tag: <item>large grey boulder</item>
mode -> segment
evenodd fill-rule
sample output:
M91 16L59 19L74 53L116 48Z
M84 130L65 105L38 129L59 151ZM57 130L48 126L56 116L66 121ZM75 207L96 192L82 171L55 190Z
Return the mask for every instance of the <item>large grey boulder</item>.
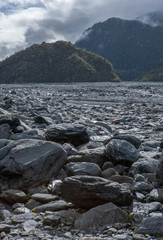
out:
M112 161L116 164L121 164L127 166L131 166L134 162L138 160L140 156L138 150L130 143L124 140L114 139L110 141L106 146L105 153L106 151L106 156Z
M158 169L156 173L156 178L158 183L163 186L163 152L160 157L159 162Z
M52 176L54 177L58 174L60 170L64 165L67 157L66 153L60 145L56 143L38 140L29 139L31 140L26 140L10 141L3 143L5 144L0 144L1 148L0 149L0 177L2 180L2 176L6 181L8 187L13 188L22 189L27 188L47 182Z
M138 230L138 233L145 234L158 235L162 235L163 233L163 216L158 216L156 217L149 217L144 219L141 224Z
M129 174L133 176L133 175L145 173L156 173L156 172L158 168L158 162L159 164L158 160L154 159L149 159L151 158L147 159L142 158L137 161L138 162L133 163L130 169Z
M72 162L70 163L69 163L64 167L66 172L68 176L83 175L97 176L101 176L101 171L100 167L96 164L95 163L81 162L77 163L79 162Z
M112 202L117 205L120 206L130 205L131 204L133 199L132 196L131 192L124 186L118 183L98 177L88 176L75 176L73 177L69 177L64 180L61 185L61 194L62 198L73 203L78 206L82 208L88 209L110 202Z
M70 143L74 145L76 147L83 144L87 143L90 139L86 130L84 126L77 124L57 124L52 128L48 129L46 133L46 138L48 141L52 141L60 143Z
M124 140L130 143L137 149L139 148L141 144L141 140L140 139L136 137L131 135L127 135L119 134L120 135L116 135L111 139L115 139Z
M101 205L91 209L83 214L82 215L80 218L75 221L75 224L74 224L77 229L84 230L98 229L98 228L103 226L104 225L113 225L117 223L128 223L127 213L120 208L115 205L116 204L111 203L107 203L103 205Z

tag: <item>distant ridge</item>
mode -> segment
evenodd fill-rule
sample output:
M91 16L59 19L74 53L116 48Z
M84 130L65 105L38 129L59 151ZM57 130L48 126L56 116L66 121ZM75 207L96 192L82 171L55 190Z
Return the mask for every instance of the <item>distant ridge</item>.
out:
M70 82L105 82L120 81L119 77L115 74L111 63L107 60L97 55L78 48L69 42L60 41L53 43L48 43L36 44L30 47L11 56L0 63L0 83L48 83L61 82L65 83Z
M81 37L75 44L77 46L100 55L106 58L112 62L115 71L122 80L127 81L135 81L140 80L145 73L151 71L155 69L159 69L163 67L163 26L158 26L154 27L137 20L126 20L118 18L111 18L105 21L97 23L88 29L83 33Z

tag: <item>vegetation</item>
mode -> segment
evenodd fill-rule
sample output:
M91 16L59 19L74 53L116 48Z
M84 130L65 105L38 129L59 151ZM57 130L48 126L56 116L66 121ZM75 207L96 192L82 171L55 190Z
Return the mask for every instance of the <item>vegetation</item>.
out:
M38 83L69 82L89 82L104 81L102 82L111 81L120 81L119 77L115 74L111 63L107 60L95 54L86 51L76 47L69 42L59 41L54 43L48 43L36 44L28 48L13 55L0 63L0 83Z
M122 80L132 81L133 80L137 80L141 78L144 72L148 72L154 69L157 69L163 66L163 46L162 42L163 36L163 27L161 26L153 27L149 25L143 23L139 21L124 20L116 18L111 18L104 22L95 24L95 25L84 32L82 38L76 42L76 46L80 47L100 55L106 58L111 61L114 67Z
M144 81L159 82L163 82L163 67L156 70L153 70L144 74L142 78L139 80Z

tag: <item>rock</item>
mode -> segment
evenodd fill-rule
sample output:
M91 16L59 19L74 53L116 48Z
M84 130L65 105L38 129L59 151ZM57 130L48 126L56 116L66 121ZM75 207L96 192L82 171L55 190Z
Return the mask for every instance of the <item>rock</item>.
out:
M108 168L103 171L102 172L101 176L104 178L109 179L113 176L116 175L118 175L118 172L113 168Z
M46 140L45 137L38 135L31 135L23 133L16 133L12 135L11 134L9 138L10 140L14 140L15 142L15 140L28 139L33 139Z
M11 225L1 223L0 226L0 232L9 232L12 227Z
M79 154L81 155L73 155L69 157L68 156L67 162L85 162L94 163L98 165L100 166L98 167L102 167L105 161L107 161L107 157L105 156L104 147L100 148L99 148L83 150L79 151Z
M48 130L47 130L46 134L46 138L48 141L52 141L60 143L70 143L74 145L76 147L78 146L86 143L89 142L89 138L88 134L86 130L82 125L64 124L59 124L54 127Z
M7 179L7 183L10 188L24 189L29 188L35 185L40 185L48 181L52 176L55 177L58 173L65 163L66 159L66 153L61 146L56 143L44 141L29 139L31 140L19 140L15 142L10 141L8 145L12 145L7 150L11 149L4 158L4 148L0 148L0 154L2 156L1 151L3 151L3 158L0 162L0 175Z
M114 139L110 141L106 146L105 153L106 151L106 156L116 164L121 164L125 166L131 166L132 164L133 163L139 159L139 154L137 150L133 145L128 142L124 140L120 140Z
M140 213L131 213L129 216L130 222L131 220L131 225L135 227L138 227L142 221L143 219L143 215Z
M37 228L38 223L34 220L28 220L26 221L22 224L23 228L25 231L26 232L31 232L31 231L35 230L36 226Z
M53 123L52 119L51 119L47 117L39 116L38 115L34 117L34 121L39 124L44 124L44 123L48 125L50 124L54 124Z
M3 220L7 220L5 219L12 216L11 212L5 209L1 209L3 210L0 210L0 218Z
M141 148L142 151L151 151L160 147L160 141L150 141L142 143Z
M41 203L46 203L52 201L58 200L59 197L56 195L41 193L38 193L34 194L30 197L36 201L43 202Z
M130 190L133 192L139 191L140 192L144 192L142 193L146 192L150 192L153 188L153 185L151 183L145 182L137 182L133 183L130 187Z
M162 175L163 171L163 153L162 153L159 160L158 171L157 169L156 176L157 181L162 187L163 185L163 173Z
M120 206L129 205L132 203L132 195L130 191L125 187L119 184L99 177L85 176L76 176L72 177L69 177L65 179L61 185L61 195L65 200L69 201L82 208L84 208L89 209L109 202L113 202L115 204Z
M13 223L17 224L18 223L22 223L27 221L30 220L35 219L33 218L37 215L34 213L23 213L25 214L21 214L13 215L11 219L12 219Z
M141 234L159 235L162 235L163 233L163 216L159 217L148 217L143 220L137 232Z
M64 143L62 146L67 153L67 156L76 155L78 155L78 150L72 145L68 143Z
M75 222L74 226L79 229L82 230L86 230L97 229L105 225L113 225L116 223L128 223L127 213L123 211L121 211L123 210L112 203L105 203L107 204L101 205L91 209L85 213L78 219Z
M48 185L48 191L54 194L56 194L60 195L61 192L60 187L62 183L62 181L60 180L53 180L51 184Z
M3 124L1 125L0 126L0 139L8 139L10 135L10 126L7 124Z
M54 211L65 210L72 207L73 205L70 203L66 202L62 200L58 200L60 201L55 201L41 205L33 209L34 212L39 212L50 211Z
M134 136L130 135L125 135L119 134L121 135L116 135L111 139L117 139L124 140L130 143L137 149L139 148L141 144L141 140L138 138Z
M157 189L153 189L149 194L148 199L147 197L148 202L155 201L157 201L163 203L163 188L159 188Z
M137 162L133 163L129 171L129 174L133 176L133 175L145 173L156 173L158 166L158 160L154 159L139 159Z
M43 220L43 224L46 225L56 226L60 223L61 219L61 217L54 215L47 215Z
M9 189L7 190L2 192L2 194L0 194L0 199L4 200L9 203L11 204L18 203L24 203L28 200L28 196L22 191L13 189Z
M133 182L133 178L129 177L125 175L120 176L122 175L114 175L110 177L110 180L116 182L121 183L119 184L126 183L132 184Z
M83 175L97 176L101 176L101 170L98 165L94 163L82 162L76 163L78 162L74 163L76 162L72 162L64 166L66 172L68 176Z
M112 162L108 162L108 161L104 163L102 167L102 169L103 171L108 168L113 168L113 163Z
M21 124L19 119L15 117L12 117L8 116L8 118L1 118L0 121L0 125L4 124L8 124L9 125L11 129L14 133L19 132L19 130L17 129Z

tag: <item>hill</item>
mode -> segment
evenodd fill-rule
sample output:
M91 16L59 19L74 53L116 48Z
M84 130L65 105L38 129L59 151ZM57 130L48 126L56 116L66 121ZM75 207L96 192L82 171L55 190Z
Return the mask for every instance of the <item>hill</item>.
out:
M120 81L119 77L115 74L111 63L107 60L97 55L78 48L71 44L72 43L60 41L53 43L48 43L36 44L30 47L11 56L0 63L0 83L36 83L71 82L89 82L104 81L102 82L111 81Z
M106 21L98 23L94 25L90 28L85 31L80 39L76 42L76 46L82 48L100 55L110 60L114 67L116 72L122 80L131 81L140 79L143 73L159 68L163 66L163 46L162 42L163 36L163 27L159 26L155 27L148 25L136 20L124 20L117 18L111 18Z
M161 68L153 70L150 70L152 71L146 73L141 77L141 81L142 81L146 82L144 81L159 82L163 82L163 67L161 67Z

